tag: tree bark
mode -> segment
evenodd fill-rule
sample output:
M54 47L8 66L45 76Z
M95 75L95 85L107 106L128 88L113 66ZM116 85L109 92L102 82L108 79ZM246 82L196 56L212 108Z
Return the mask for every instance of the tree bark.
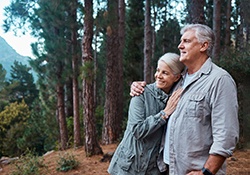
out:
M78 77L79 73L78 68L78 63L79 61L77 53L77 28L76 24L77 18L76 19L77 4L77 0L73 0L71 6L71 16L72 20L71 31L72 29L71 35L71 39L72 45L71 43L72 51L72 68L73 74L72 79L73 99L73 109L74 129L74 147L76 148L82 145L81 142L80 123L79 104L79 96Z
M117 121L117 131L118 133L122 133L122 126L121 126L123 119L123 113L124 99L123 94L124 90L124 86L123 67L123 59L125 44L125 5L125 1L123 0L119 0L119 34L118 32L119 38L119 50L117 63L118 65L118 79L119 81L117 83L119 88L118 93L118 108L117 110L119 119Z
M144 81L148 82L146 83L151 83L151 66L152 48L152 40L151 17L151 12L150 14L151 6L151 2L150 0L146 0L145 9L145 16L144 33Z
M59 83L57 83L57 104L58 116L60 132L60 136L61 148L63 150L67 149L68 136L66 120L65 113L64 96L64 90L63 86Z
M220 52L220 39L221 23L221 4L220 0L214 0L213 3L214 3L213 16L213 29L215 33L215 39L213 51L213 56L214 60L219 60Z
M231 29L230 31L231 23L231 11L232 9L231 4L231 0L227 0L226 16L226 27L225 31L226 29L225 44L224 53L226 53L231 44Z
M85 148L86 156L90 156L99 154L103 154L102 150L100 146L97 138L96 127L94 112L94 98L93 96L94 92L93 85L94 75L92 50L93 28L93 4L92 0L86 0L84 1L85 5L84 30L84 33L82 43L82 60L84 69L83 72L83 83L82 81L83 89L83 112L84 124L85 144Z
M205 24L204 5L205 7L206 1L207 0L187 0L187 5L188 15L187 22L190 23L196 23Z
M117 126L121 123L119 114L120 114L119 109L119 87L122 82L119 79L120 71L117 65L118 59L122 59L118 57L119 48L118 29L119 29L118 22L118 0L108 0L108 16L107 35L107 60L106 77L106 81L105 98L106 96L105 104L104 115L102 135L102 144L110 144L115 142L118 138L120 133L117 132Z
M68 117L73 116L73 98L72 83L72 77L67 77L65 83L65 116ZM71 67L71 60L69 59L70 60L66 60L66 64L70 64Z
M240 37L239 48L241 51L245 51L249 45L249 32L250 18L250 14L249 7L250 9L249 0L240 0L239 3L240 3L239 8L240 14L239 35Z

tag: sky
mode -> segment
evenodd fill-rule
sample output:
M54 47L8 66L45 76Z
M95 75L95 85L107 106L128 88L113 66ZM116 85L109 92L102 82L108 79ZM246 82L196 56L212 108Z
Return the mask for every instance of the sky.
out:
M32 58L34 57L32 54L32 52L30 44L36 40L33 38L28 34L23 35L19 36L15 36L13 32L10 31L6 33L5 34L2 25L3 25L3 21L6 17L4 15L4 7L10 5L11 0L0 0L0 36L5 39L6 42L18 53L23 56L28 56Z

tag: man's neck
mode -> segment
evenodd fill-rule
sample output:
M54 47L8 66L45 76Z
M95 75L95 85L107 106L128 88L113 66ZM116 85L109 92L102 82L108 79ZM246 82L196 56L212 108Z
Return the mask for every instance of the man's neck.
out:
M198 71L207 60L209 58L207 55L199 58L197 58L197 60L189 65L185 65L187 66L187 70L188 74L193 74Z

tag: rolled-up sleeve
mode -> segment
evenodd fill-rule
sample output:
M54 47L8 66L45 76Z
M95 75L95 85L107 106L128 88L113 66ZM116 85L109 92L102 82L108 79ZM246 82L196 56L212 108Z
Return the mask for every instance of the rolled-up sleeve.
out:
M212 129L213 143L210 149L210 154L217 154L226 157L230 157L234 150L239 138L239 127L238 114L238 110L237 91L235 83L231 77L227 75L225 75L220 77L220 78L216 84L215 90L213 91L211 103L212 108L211 115Z

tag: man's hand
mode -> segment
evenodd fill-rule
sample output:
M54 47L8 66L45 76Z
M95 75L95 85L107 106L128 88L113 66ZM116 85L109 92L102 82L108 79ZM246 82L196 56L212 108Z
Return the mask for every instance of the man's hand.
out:
M136 81L132 83L130 89L130 96L134 97L132 96L138 96L143 93L144 89L145 85L146 87L146 82L144 81Z
M202 171L200 170L198 171L192 171L185 175L203 175Z

